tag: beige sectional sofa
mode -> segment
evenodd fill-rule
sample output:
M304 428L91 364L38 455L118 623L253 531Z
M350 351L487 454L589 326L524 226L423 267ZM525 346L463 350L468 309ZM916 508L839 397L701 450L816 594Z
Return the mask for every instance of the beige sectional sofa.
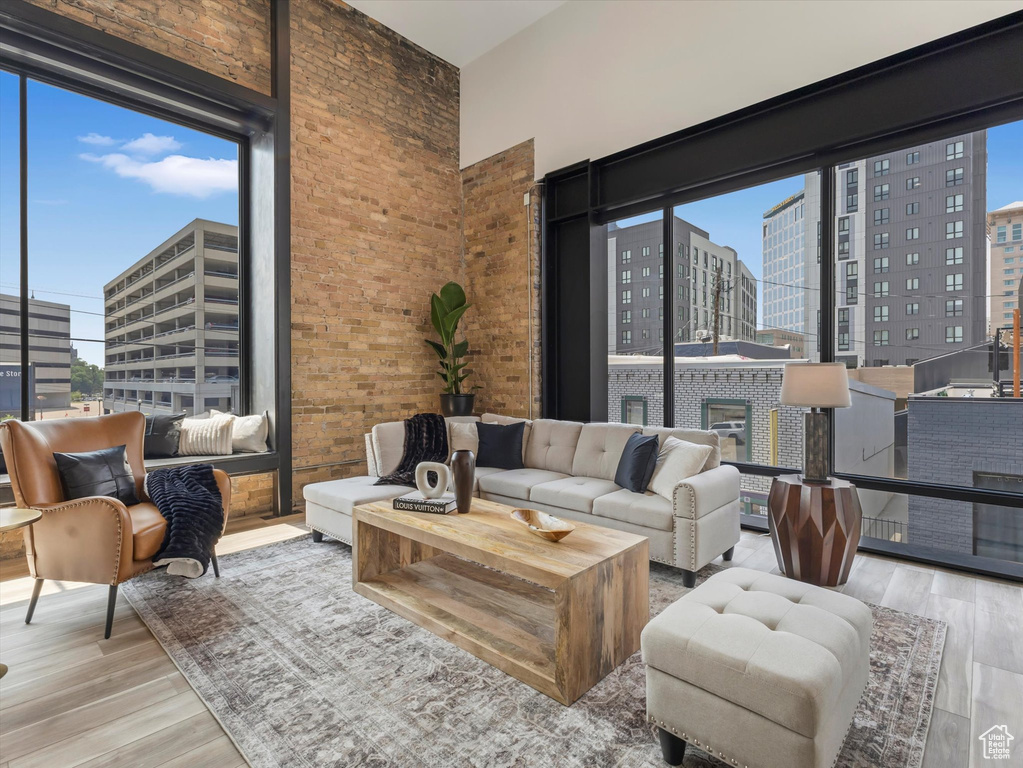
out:
M661 428L619 424L573 422L542 419L528 422L524 431L523 468L510 470L477 466L475 494L488 500L541 510L561 517L639 534L649 538L650 559L683 569L686 584L694 583L695 572L720 555L730 560L732 549L739 539L739 472L733 467L721 465L717 433L709 431ZM406 486L374 486L378 477L394 471L402 457L405 429L402 421L376 425L366 437L367 461L370 475L307 485L304 490L307 523L318 541L323 534L350 544L352 533L351 517L354 506L392 498L410 491ZM700 473L677 480L671 500L652 492L634 493L613 483L618 463L629 436L638 431L663 438L669 436L713 447ZM453 425L476 419L449 419L449 441L453 449L463 447L470 431ZM519 420L486 413L481 419L488 423L508 423Z

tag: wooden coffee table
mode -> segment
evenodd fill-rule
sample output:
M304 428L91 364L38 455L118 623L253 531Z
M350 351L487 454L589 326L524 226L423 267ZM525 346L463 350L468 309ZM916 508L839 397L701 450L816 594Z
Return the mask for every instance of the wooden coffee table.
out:
M389 501L356 507L353 517L353 590L469 652L563 704L568 706L640 648L640 634L649 618L647 538L575 521L576 530L557 544L537 537L509 517L512 507L473 498L471 513L443 515L392 510Z

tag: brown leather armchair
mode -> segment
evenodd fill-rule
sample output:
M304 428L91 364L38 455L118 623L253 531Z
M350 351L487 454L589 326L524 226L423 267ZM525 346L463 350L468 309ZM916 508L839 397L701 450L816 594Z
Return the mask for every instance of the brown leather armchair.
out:
M162 544L167 523L158 510L144 495L145 470L143 456L145 417L141 412L128 412L92 418L62 419L24 423L12 420L0 424L0 443L10 476L13 493L18 507L42 510L42 519L24 530L26 554L31 575L36 579L25 622L30 623L44 579L110 584L104 638L110 637L118 584L153 568L152 559ZM140 504L127 506L117 499L102 496L65 500L53 452L84 452L122 445L126 445L126 455L133 473ZM223 501L225 525L230 504L231 488L229 477L222 470L213 470ZM212 559L214 574L219 578L219 565L214 552Z

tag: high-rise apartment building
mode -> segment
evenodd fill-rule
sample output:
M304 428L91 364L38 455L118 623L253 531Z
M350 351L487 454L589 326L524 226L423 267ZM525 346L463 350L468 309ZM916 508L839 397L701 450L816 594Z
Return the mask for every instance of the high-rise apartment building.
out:
M70 305L30 298L28 302L29 317L30 413L70 408L70 379L71 357ZM0 294L0 376L4 380L0 396L0 416L7 415L18 416L21 405L21 318L19 296Z
M984 235L986 188L986 134L978 131L842 165L837 168L834 235L836 308L835 329L836 358L851 367L913 364L917 360L972 346L985 340L986 248ZM820 359L820 345L833 340L820 338L820 279L819 174L806 174L804 191L776 205L764 215L764 327L803 332L809 359ZM805 202L805 215L796 219ZM802 306L802 319L793 314Z
M804 300L802 288L805 268L803 217L805 213L804 190L770 208L764 215L762 238L763 266L762 276L763 328L768 329L777 329L803 332Z
M139 410L149 413L197 413L213 408L225 411L237 406L239 385L238 238L236 226L196 219L104 286L106 353L104 407L109 411Z
M1023 273L1023 201L1017 201L991 212L987 215L988 235L990 242L990 265L988 289L989 304L988 317L988 333L993 335L995 328L1010 326L1012 322L1012 312L1019 304L1019 288Z
M667 264L673 271L675 316L673 340L676 344L712 335L715 279L719 269L721 276L719 339L756 340L757 288L755 279L733 248L712 243L707 232L675 216L673 226L673 241ZM663 293L665 261L663 246L662 222L658 220L626 227L608 226L608 351L612 354L662 354L664 347Z

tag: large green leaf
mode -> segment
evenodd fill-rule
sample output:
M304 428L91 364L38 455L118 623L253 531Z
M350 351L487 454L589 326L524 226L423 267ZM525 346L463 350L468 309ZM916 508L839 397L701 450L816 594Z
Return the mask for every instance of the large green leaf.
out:
M463 357L467 354L469 344L468 340L464 340L464 341L456 343L453 348L453 357L457 359Z
M453 310L442 318L442 324L447 335L445 340L446 344L453 340L454 334L460 319L465 312L471 305L466 304Z
M443 340L444 334L444 327L442 319L447 312L441 299L435 292L430 298L430 320L438 334Z
M442 360L446 359L447 355L447 351L445 347L441 344L432 340L428 339L424 341L426 341L434 350L438 355L438 357Z
M433 294L431 298L431 321L435 330L441 338L442 343L446 345L451 341L450 334L446 335L445 330L444 318L448 314L439 296Z
M457 282L450 282L441 288L440 293L440 298L448 312L450 312L466 304L466 297L463 289Z

